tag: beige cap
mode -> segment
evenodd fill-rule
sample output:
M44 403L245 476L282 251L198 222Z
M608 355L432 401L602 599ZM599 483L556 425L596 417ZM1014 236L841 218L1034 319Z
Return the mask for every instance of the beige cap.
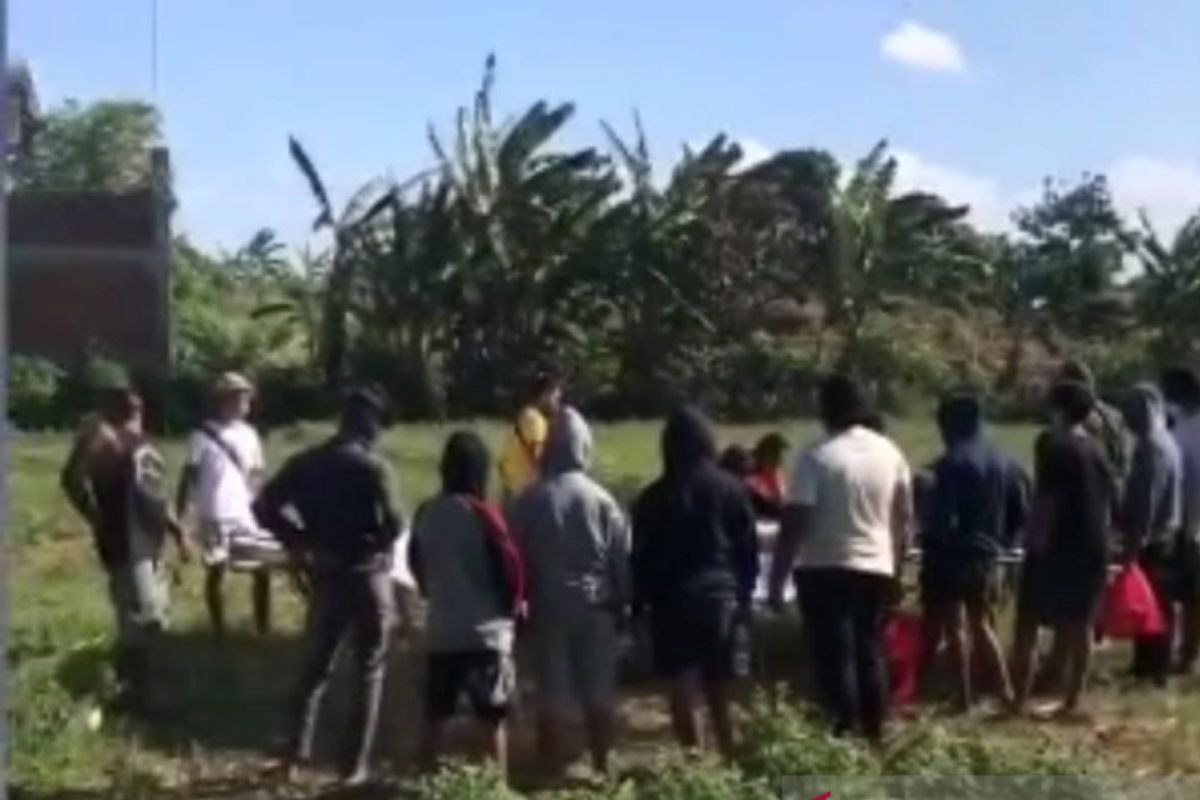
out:
M253 384L244 376L235 372L226 372L219 376L214 384L213 390L216 395L223 396L237 394L249 394L254 392Z

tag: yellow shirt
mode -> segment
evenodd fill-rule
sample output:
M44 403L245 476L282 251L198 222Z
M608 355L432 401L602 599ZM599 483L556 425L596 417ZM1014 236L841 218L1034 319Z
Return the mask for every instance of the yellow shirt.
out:
M539 462L548 433L548 424L545 418L535 407L529 406L521 411L511 432L499 460L499 471L504 490L510 496L514 496L535 480L538 474Z

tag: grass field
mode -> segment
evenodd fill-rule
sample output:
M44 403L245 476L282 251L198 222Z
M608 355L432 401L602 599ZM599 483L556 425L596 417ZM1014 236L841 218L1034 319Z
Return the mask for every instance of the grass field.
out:
M235 578L230 585L232 637L220 648L210 639L199 593L201 576L197 567L176 569L172 628L157 681L172 702L168 713L153 724L134 723L100 713L112 690L106 660L111 624L102 578L83 527L60 498L56 477L68 443L62 436L25 436L15 442L11 478L13 513L9 532L11 767L21 797L273 796L274 786L261 776L269 747L279 733L280 713L296 667L299 604L281 589L276 634L264 639L249 634L248 586ZM1200 772L1200 684L1182 685L1161 693L1125 689L1111 674L1125 655L1118 644L1097 679L1097 724L1089 728L1056 728L1046 733L1024 722L999 725L978 720L943 720L939 712L908 726L986 727L987 735L1036 751L1050 738L1068 742L1094 764L1119 773L1137 769L1149 774ZM394 651L380 754L400 774L410 765L419 712L413 687L418 678L417 637L399 633ZM600 427L597 432L597 470L621 497L627 498L657 469L657 425L628 423ZM388 435L382 450L396 467L405 501L410 508L434 490L438 451L449 427L399 427ZM635 681L623 710L623 757L635 762L651 756L668 741L666 712L650 686ZM783 680L800 673L791 622L775 622L767 633L767 672ZM897 423L891 431L916 465L934 457L939 445L931 426ZM302 427L274 432L267 445L272 464L323 434L318 427ZM1011 451L1027 461L1035 430L1012 426L996 434ZM528 768L528 719L521 718L516 760L518 776ZM725 428L724 439L751 443L766 427ZM331 732L340 733L338 702L343 686L334 686ZM811 427L784 426L792 442L812 437ZM489 423L481 427L497 445L504 428ZM178 442L166 446L172 465L179 463Z

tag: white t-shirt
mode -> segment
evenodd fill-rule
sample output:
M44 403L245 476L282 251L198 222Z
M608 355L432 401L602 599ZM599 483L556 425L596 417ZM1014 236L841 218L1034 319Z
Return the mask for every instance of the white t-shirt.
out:
M187 465L196 469L195 503L199 520L208 523L228 523L257 527L252 509L253 491L248 476L262 473L266 467L259 436L253 427L241 420L228 423L209 422L205 425L220 436L238 456L241 463L240 469L225 451L203 431L195 431L187 441Z
M911 473L904 456L889 439L863 427L855 427L826 439L797 454L790 474L787 503L809 507L812 511L812 525L799 545L798 565L803 568L841 568L877 574L893 575L895 570L892 518L897 491L911 498Z

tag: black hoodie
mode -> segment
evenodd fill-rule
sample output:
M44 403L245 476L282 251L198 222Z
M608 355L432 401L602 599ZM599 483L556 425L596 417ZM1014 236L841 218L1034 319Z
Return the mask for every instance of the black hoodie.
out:
M646 489L636 501L633 511L633 566L637 604L661 605L701 594L730 594L747 604L753 593L759 570L757 533L754 515L744 486L717 467L715 441L709 425L700 412L686 407L671 414L662 434L663 475Z

